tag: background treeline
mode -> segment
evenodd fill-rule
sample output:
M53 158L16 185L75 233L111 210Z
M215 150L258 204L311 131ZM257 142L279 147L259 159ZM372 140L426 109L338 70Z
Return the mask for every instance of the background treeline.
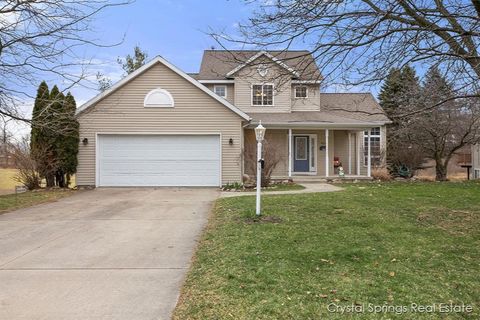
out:
M381 89L379 96L379 102L393 123L388 126L387 143L387 162L391 173L396 176L410 177L417 169L421 169L426 159L431 159L435 161L436 180L441 181L447 180L447 167L453 156L464 146L477 143L480 138L480 110L478 97L470 97L458 98L453 86L442 74L436 66L431 67L426 73L424 80L420 82L415 70L407 65L400 69L396 68L391 69Z

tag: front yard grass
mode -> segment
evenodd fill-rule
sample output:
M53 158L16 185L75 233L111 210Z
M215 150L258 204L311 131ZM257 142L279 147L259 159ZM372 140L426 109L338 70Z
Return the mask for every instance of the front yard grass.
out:
M294 183L277 183L279 184L274 184L269 187L265 188L264 191L284 191L301 190L306 188L302 185Z
M264 220L254 221L255 197L224 198L218 201L198 249L174 314L174 319L388 319L479 319L480 314L480 183L399 183L343 185L345 192L268 196L263 198ZM473 306L473 313L449 313L413 313L410 307L412 303L429 306L435 303L467 304ZM328 311L327 306L332 303L341 306L365 306L365 312L354 317ZM408 306L407 313L368 313L368 304L383 306Z
M53 190L49 190L31 191L23 193L15 194L4 195L0 196L0 214L10 211L31 206L43 203L56 201L57 200L71 195L76 192L72 190L60 189L55 189Z

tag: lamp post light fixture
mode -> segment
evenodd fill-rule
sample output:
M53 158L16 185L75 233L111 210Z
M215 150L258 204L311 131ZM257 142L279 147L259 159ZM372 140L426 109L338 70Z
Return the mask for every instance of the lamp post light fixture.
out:
M256 215L259 216L261 215L261 175L263 163L262 154L262 142L264 139L266 128L262 126L261 121L260 121L258 126L255 128L255 132L257 143L257 179L256 188L257 186L256 195Z

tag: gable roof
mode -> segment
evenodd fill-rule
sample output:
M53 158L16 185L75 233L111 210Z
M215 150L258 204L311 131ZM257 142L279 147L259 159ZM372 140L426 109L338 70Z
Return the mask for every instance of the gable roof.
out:
M266 56L267 57L285 69L291 73L297 78L299 77L299 76L298 72L294 70L294 69L275 57L273 56L269 53L265 51L259 51L259 52L251 57L246 61L230 71L226 74L226 77L230 77L234 75L237 72L257 59L262 56Z
M299 80L315 80L317 81L322 79L320 72L311 53L305 50L298 51L288 50L265 51L251 50L205 50L203 56L197 79L202 80L224 80L228 78L228 74L235 70L235 72L239 70L259 57L265 55L281 66L296 73L295 77Z
M146 71L158 63L162 64L204 92L241 117L246 120L250 120L249 116L238 108L226 100L217 95L192 77L175 66L162 57L158 56L153 59L115 84L109 89L97 95L76 109L76 115L78 115L91 107L120 88Z

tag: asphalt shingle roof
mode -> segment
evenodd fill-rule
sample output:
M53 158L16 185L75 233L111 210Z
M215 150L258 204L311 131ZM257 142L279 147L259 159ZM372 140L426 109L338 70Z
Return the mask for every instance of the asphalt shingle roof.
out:
M294 111L290 113L247 113L252 117L254 124L260 120L265 124L293 124L298 123L351 124L387 123L390 121L382 109L373 96L369 93L321 93L320 98L320 111Z
M243 64L261 51L247 50L205 50L203 56L197 79L202 80L225 80L227 75L230 71ZM315 61L309 51L266 51L271 55L294 70L300 75L299 80L320 80L321 76Z

